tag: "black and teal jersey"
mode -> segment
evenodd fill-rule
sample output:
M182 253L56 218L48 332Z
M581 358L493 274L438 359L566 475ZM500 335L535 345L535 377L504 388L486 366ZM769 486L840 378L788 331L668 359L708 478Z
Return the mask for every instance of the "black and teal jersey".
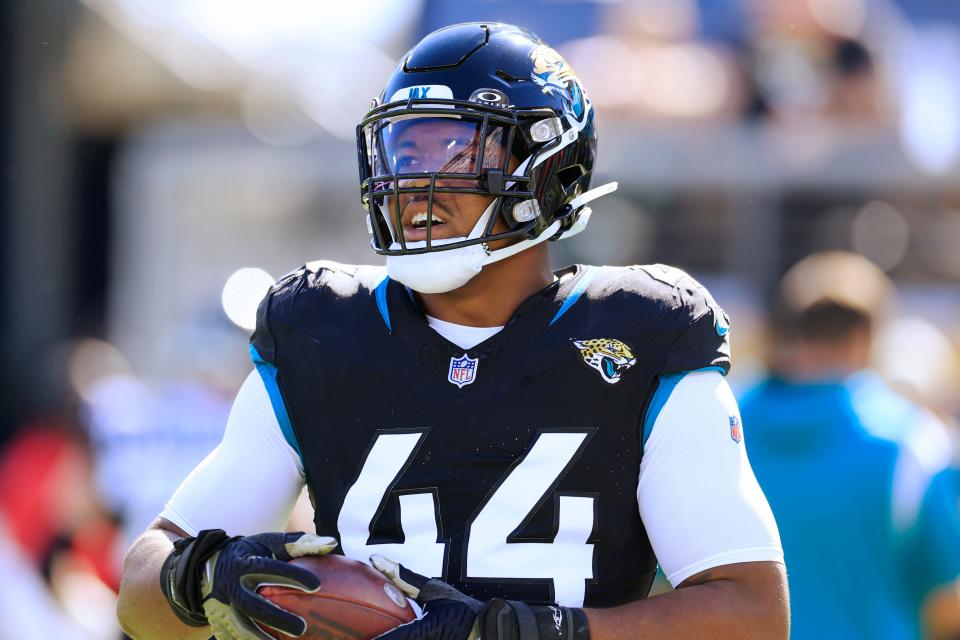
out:
M494 597L608 607L647 595L657 563L636 505L644 420L663 376L712 367L725 373L730 367L726 316L700 284L679 270L658 265L621 268L577 266L558 273L557 281L524 301L500 332L468 350L448 341L429 327L414 295L375 267L312 263L280 279L262 302L251 347L260 368L273 383L274 405L289 441L300 453L315 512L316 532L338 538L345 554L363 559L378 552L423 573L441 578L479 599Z

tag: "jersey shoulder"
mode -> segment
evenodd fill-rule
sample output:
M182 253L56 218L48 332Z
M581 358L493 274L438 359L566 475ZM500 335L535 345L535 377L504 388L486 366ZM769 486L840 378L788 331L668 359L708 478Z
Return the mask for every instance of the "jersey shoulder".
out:
M600 302L611 302L622 307L618 313L628 312L634 318L637 313L658 323L662 329L664 323L681 327L693 324L705 316L714 320L719 334L724 336L729 330L729 319L706 288L681 269L660 264L619 267L591 267L595 274L585 293L594 300Z
M681 269L661 264L619 267L593 267L595 274L585 293L608 314L614 315L619 323L627 322L634 331L645 334L656 333L674 339L663 373L683 372L715 367L724 374L730 369L729 342L730 321L725 311L720 307L706 288Z
M355 323L361 318L369 321L371 300L378 285L385 279L384 267L368 265L353 265L324 260L317 260L306 264L279 278L270 288L258 307L256 328L250 342L264 360L272 361L277 327L281 325L311 336L321 336L335 325Z
M353 265L324 260L309 262L281 277L270 289L267 296L272 317L289 321L294 319L305 310L310 310L313 305L345 303L358 296L370 295L385 276L385 268L368 265Z

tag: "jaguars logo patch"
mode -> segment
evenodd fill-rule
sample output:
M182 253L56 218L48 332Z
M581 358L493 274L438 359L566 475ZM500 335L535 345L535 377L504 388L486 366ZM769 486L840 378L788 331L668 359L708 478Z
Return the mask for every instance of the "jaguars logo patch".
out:
M609 338L599 338L583 340L572 340L573 346L577 348L585 364L599 373L604 382L611 384L615 384L620 381L622 374L636 364L636 359L630 346L620 340Z

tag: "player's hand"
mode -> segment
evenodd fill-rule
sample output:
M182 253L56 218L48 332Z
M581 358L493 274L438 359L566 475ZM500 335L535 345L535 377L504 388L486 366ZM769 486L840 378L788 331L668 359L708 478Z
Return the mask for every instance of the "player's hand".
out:
M370 557L370 563L407 596L415 601L423 608L424 614L420 619L401 626L378 637L377 640L474 640L478 637L476 622L484 607L484 603L468 596L443 581L432 579L410 571L401 565L379 555Z
M301 618L269 602L256 593L261 584L282 585L310 592L319 589L320 583L317 577L305 569L288 563L293 558L330 553L337 545L336 539L303 533L266 533L243 537L228 538L222 530L204 530L195 537L177 541L174 551L164 564L161 576L163 590L174 611L181 620L196 627L210 625L217 640L271 640L253 621L296 637L306 632L306 622Z
M403 592L423 607L424 615L419 620L403 625L380 636L377 640L500 640L590 640L587 622L582 610L550 605L532 605L498 598L483 602L466 595L443 581L422 576L380 555L370 557L371 564Z

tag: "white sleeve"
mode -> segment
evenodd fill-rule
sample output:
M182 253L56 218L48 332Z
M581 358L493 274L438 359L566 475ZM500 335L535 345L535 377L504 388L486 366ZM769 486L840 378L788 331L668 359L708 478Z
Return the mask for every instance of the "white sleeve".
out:
M660 388L662 405L644 447L637 492L639 511L658 561L671 584L675 587L694 574L719 565L756 561L783 561L783 553L774 517L750 467L743 440L738 407L729 385L718 371L704 371L674 377Z
M192 535L203 529L220 528L232 535L247 535L268 531L282 531L288 521L304 483L302 463L298 454L285 439L260 374L255 369L245 380L234 401L222 441L185 479L168 502L160 515Z

